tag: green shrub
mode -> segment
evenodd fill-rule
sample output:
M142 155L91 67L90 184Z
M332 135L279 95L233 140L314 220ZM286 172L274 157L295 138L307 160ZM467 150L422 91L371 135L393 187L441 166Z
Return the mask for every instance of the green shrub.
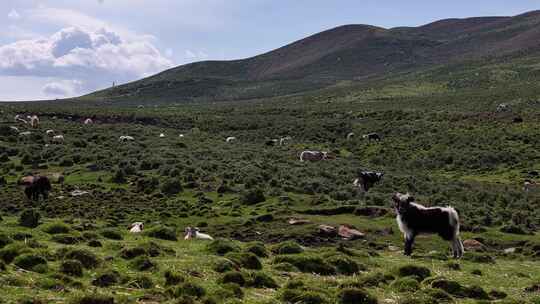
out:
M427 268L422 266L410 265L406 265L398 268L398 276L400 277L415 276L421 281L430 276L431 276L431 271Z
M185 297L190 297L201 298L206 294L206 290L201 286L195 283L191 282L185 282L183 283L182 283L178 286L169 290L169 292L172 296L176 298Z
M169 179L163 183L161 187L161 191L163 194L171 196L180 193L182 190L182 186L180 181L176 179L172 178L174 179Z
M338 256L336 257L332 257L328 259L328 264L329 264L335 267L336 271L338 274L347 275L351 275L357 273L361 270L361 268L355 261L347 257L342 257Z
M216 239L207 245L207 249L212 253L219 255L224 255L230 252L236 252L240 251L240 247L232 241L224 239Z
M60 268L60 272L71 276L81 277L83 274L83 267L82 263L77 260L66 260L61 263Z
M153 287L155 285L154 284L151 278L147 276L141 275L143 276L138 276L131 280L130 281L128 285L129 287L141 289L149 289Z
M341 304L376 304L378 303L377 299L366 291L362 289L348 288L349 289L344 289L339 292L338 297L338 303Z
M120 281L120 275L118 272L114 271L107 271L100 274L99 273L93 281L92 279L92 285L100 287L108 287L112 286L116 284Z
M459 283L455 281L443 279L438 279L431 282L431 287L440 289L452 295L457 296L464 296L464 287Z
M79 238L74 236L70 234L56 234L51 237L51 241L62 244L71 245L75 244L79 242Z
M241 195L240 200L243 204L250 205L252 205L260 203L266 201L266 198L262 189L255 189L254 190L250 190L245 192Z
M165 286L170 286L177 285L181 283L185 282L185 279L181 274L175 273L169 270L168 270L164 273L165 281Z
M246 283L246 279L243 273L235 271L228 271L223 274L219 281L221 284L225 284L232 283L237 284L243 287Z
M488 254L471 252L465 252L464 256L463 254L463 259L469 261L476 263L493 264L495 263L495 258Z
M215 291L214 290L213 296L220 299L230 299L234 298L241 299L244 297L244 293L240 285L233 283L226 283L228 284L223 284L221 288Z
M29 253L28 254L24 254L16 257L14 261L14 264L19 267L26 270L30 271L41 272L45 272L47 269L47 260L41 256Z
M278 244L273 247L272 250L275 254L295 254L302 253L304 250L300 245L293 241L287 241Z
M130 263L130 267L135 270L142 271L146 271L152 269L156 269L157 267L158 266L147 257L145 256L139 256L135 258L134 258L132 262Z
M122 235L118 230L109 228L110 229L105 229L100 232L100 234L104 237L108 239L115 240L123 240L123 236Z
M273 264L284 263L289 263L293 265L298 268L301 272L310 273L315 273L321 275L332 275L336 273L336 269L327 264L323 258L317 256L301 255L285 255L276 257L273 261Z
M39 212L33 209L27 209L20 214L19 221L19 225L23 226L24 227L33 228L38 227L41 216Z
M281 299L286 303L291 303L314 304L326 304L331 302L326 296L320 293L313 291L305 291L293 289L285 289L281 295Z
M7 245L11 244L13 241L10 237L4 234L0 234L0 249L4 248Z
M391 285L392 288L399 292L413 292L420 289L420 285L416 278L414 277L401 277L394 281Z
M238 265L244 268L249 269L257 270L262 269L262 264L255 254L245 252L241 253L229 252L225 257L229 259Z
M0 249L0 259L4 261L4 262L8 264L12 262L16 257L22 254L32 252L31 248L28 247L23 244L17 243L13 243L6 246L2 249Z
M96 268L99 264L100 263L99 259L95 254L90 251L83 249L71 249L66 252L64 256L65 259L76 260L77 260L82 263L83 267L87 269L91 269Z
M73 301L73 304L114 304L115 302L113 297L105 295L97 294L93 294L91 295L87 295L77 298Z
M250 273L247 284L247 286L257 288L267 288L274 289L279 287L279 286L275 280L270 276L265 273L261 272L252 272L254 273Z
M157 227L147 230L145 233L147 236L159 239L173 241L177 241L176 231L172 228L164 226L159 226L161 227Z
M54 222L56 223L52 223L45 225L42 229L43 231L49 234L68 234L70 231L71 230L69 226L63 223L59 222Z
M245 249L245 251L252 253L261 258L263 258L268 257L268 253L264 243L260 242L255 242L247 245L247 246Z
M273 264L273 269L278 271L289 272L298 272L299 270L299 269L290 263L279 263L274 265Z
M358 280L361 286L370 287L377 287L384 284L387 284L395 279L394 278L393 276L388 274L384 274L380 272L375 272L377 273L372 273L362 277Z
M219 259L214 265L213 270L217 272L222 273L235 269L235 264L231 261L227 259Z

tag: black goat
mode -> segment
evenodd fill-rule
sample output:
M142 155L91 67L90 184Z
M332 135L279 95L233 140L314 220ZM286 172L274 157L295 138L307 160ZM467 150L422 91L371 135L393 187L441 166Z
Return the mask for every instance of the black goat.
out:
M412 254L415 237L419 234L424 233L428 233L437 234L445 240L450 241L452 245L452 250L454 258L461 258L464 252L463 245L459 236L459 217L457 211L451 207L434 207L428 208L414 202L415 198L408 194L395 193L392 198L394 202L394 206L397 214L397 221L399 228L405 237L405 243L404 254L408 256Z
M381 181L381 180L384 175L385 174L380 172L366 171L362 171L358 172L358 178L353 181L353 185L362 189L366 192L378 182Z

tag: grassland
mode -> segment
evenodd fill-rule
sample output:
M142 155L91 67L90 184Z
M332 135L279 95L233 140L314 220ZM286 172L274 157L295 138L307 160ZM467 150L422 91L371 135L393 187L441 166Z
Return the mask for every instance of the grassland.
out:
M528 173L540 169L540 88L532 61L511 65L494 64L484 78L485 65L442 67L418 74L405 74L371 83L344 82L333 87L305 94L238 102L187 104L152 104L149 100L137 99L128 104L108 105L76 104L72 102L2 105L0 133L0 171L5 181L1 187L0 257L6 270L0 270L4 303L91 303L187 303L374 303L370 298L382 303L539 303L539 292L531 287L540 282L540 193L523 193L522 181L536 178ZM485 245L479 252L469 251L463 260L448 261L448 244L432 236L419 238L413 259L401 255L402 241L391 210L390 196L394 191L411 192L425 205L453 205L460 211L464 239L476 239ZM27 201L16 180L29 173L66 176L63 184L54 183L50 200L37 203ZM382 182L364 195L350 185L359 169L381 170L386 173ZM367 234L364 239L348 241L318 233L318 224L335 225L348 224ZM38 113L42 126L26 138L8 128L28 129L12 122L16 113ZM332 151L338 158L318 163L300 163L297 156L304 148ZM196 226L220 240L213 242L182 240L185 226ZM35 228L22 227L18 219L32 209L42 217ZM147 227L142 235L128 234L126 227L134 221L143 221ZM64 144L52 144L44 132L49 128L66 137ZM285 146L266 146L266 140L288 135L294 139ZM379 143L363 141L360 135L376 131L384 139ZM386 214L367 216L360 212L361 208L386 210ZM307 225L291 226L286 221L293 217L310 220ZM512 111L496 113L497 104L508 103ZM98 286L106 273L115 279L107 286ZM133 135L134 142L119 143L118 136ZM70 195L76 189L90 192L79 197ZM239 138L235 144L224 143L229 135ZM91 116L96 123L87 126L81 122ZM353 140L345 140L349 131L357 134ZM478 79L459 82L454 79Z

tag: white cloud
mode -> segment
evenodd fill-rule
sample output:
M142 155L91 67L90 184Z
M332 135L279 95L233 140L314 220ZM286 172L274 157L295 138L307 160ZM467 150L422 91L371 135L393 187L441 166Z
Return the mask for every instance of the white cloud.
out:
M19 20L21 17L19 13L14 9L12 9L8 14L8 19L13 20Z
M46 96L51 97L59 98L70 97L75 96L81 93L82 89L82 82L78 80L64 80L48 83L44 87L43 85L42 91Z
M55 81L44 86L41 92L55 96L72 96L107 86L112 82L121 83L145 77L171 67L172 63L167 57L163 56L157 48L145 38L137 39L129 35L123 35L110 29L104 28L92 30L75 27L66 27L50 36L44 38L20 40L13 43L0 46L0 75L9 76L34 76L59 78L66 81Z

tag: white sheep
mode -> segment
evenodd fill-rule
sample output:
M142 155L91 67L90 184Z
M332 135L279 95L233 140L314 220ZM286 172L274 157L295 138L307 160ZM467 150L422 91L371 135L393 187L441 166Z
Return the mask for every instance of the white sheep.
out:
M196 227L188 227L185 229L186 235L184 238L185 240L189 240L193 238L197 239L206 240L213 240L213 239L210 235L202 233L200 233L200 229Z
M129 232L132 233L141 233L144 227L144 224L141 222L136 222L131 224Z

